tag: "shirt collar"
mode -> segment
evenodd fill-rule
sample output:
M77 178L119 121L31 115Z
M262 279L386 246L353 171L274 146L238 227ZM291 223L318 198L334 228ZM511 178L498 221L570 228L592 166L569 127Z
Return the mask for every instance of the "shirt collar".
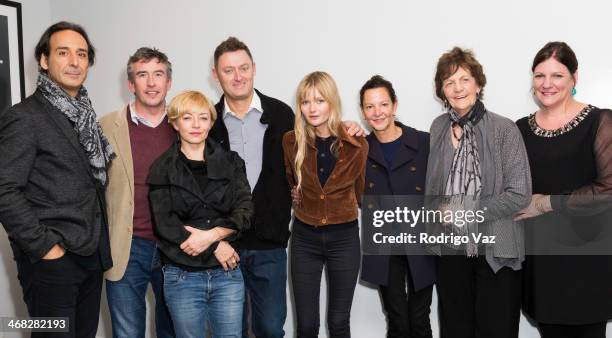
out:
M263 110L261 106L261 100L258 94L254 91L253 94L251 102L247 111L247 113L254 109L260 113L263 113ZM235 117L236 113L231 111L226 99L224 97L224 108L223 115L224 119L228 114L234 115Z
M134 103L130 103L129 106L130 115L132 122L138 125L141 123L149 127L154 128L158 126L163 120L166 117L167 113L165 110L164 112L158 121L154 122L150 121L139 115L136 111Z

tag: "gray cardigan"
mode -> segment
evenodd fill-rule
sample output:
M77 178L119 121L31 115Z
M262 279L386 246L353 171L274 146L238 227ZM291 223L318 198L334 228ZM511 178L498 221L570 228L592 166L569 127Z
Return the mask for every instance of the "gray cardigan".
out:
M531 177L526 149L519 130L512 120L488 111L475 127L482 167L482 190L478 209L486 208L485 221L479 229L485 236L494 235L496 240L495 244L486 246L486 259L495 273L506 265L515 270L520 269L525 256L523 224L512 219L515 213L529 205L531 198ZM450 120L446 113L435 119L430 128L430 148L426 184L426 194L430 196L443 195L446 182L451 167L454 151L450 135ZM432 249L439 254L439 247Z

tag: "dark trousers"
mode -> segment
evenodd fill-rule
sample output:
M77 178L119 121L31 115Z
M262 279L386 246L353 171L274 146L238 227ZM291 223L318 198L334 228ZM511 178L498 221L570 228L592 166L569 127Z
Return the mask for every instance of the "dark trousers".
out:
M457 255L439 257L437 288L439 299L439 309L441 338L518 338L518 332L520 316L521 284L521 272L506 267L494 273L483 255L473 258Z
M587 325L568 325L546 324L539 323L538 325L542 338L606 338L606 322L601 322Z
M24 298L30 317L68 317L70 331L61 333L53 332L32 332L32 338L47 337L78 338L95 338L98 326L101 293L103 274L102 270L86 270L75 262L67 252L63 257L53 260L40 260L32 265L26 256L17 260L18 277L23 290Z
M319 228L315 228L300 222L296 219L294 223L291 244L291 274L297 321L297 337L318 338L320 322L319 296L323 266L327 265L328 281L328 299L327 320L330 337L350 337L350 312L360 264L360 246L358 230L357 226L334 228L335 225Z
M408 263L406 256L390 256L389 265L388 284L379 288L388 322L387 335L388 338L431 338L432 334L429 317L432 298L433 285L427 287L415 292L412 283L412 279Z

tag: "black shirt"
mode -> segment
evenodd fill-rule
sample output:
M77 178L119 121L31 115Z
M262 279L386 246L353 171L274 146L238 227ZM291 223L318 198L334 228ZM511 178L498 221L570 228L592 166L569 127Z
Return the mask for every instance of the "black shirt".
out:
M187 165L196 181L199 187L201 192L204 192L208 182L207 171L207 166L205 161L192 160L187 158L180 150L179 152L179 158Z
M336 157L333 153L331 148L335 141L337 137L331 136L326 138L322 138L317 136L315 142L317 150L317 172L321 187L324 187L326 182L331 174L335 166L336 162Z

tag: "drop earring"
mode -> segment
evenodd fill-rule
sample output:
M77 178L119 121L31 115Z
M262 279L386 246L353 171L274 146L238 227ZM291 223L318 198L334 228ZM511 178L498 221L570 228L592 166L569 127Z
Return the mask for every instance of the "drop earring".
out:
M574 96L577 94L577 91L575 87L573 87L571 91L571 95Z

